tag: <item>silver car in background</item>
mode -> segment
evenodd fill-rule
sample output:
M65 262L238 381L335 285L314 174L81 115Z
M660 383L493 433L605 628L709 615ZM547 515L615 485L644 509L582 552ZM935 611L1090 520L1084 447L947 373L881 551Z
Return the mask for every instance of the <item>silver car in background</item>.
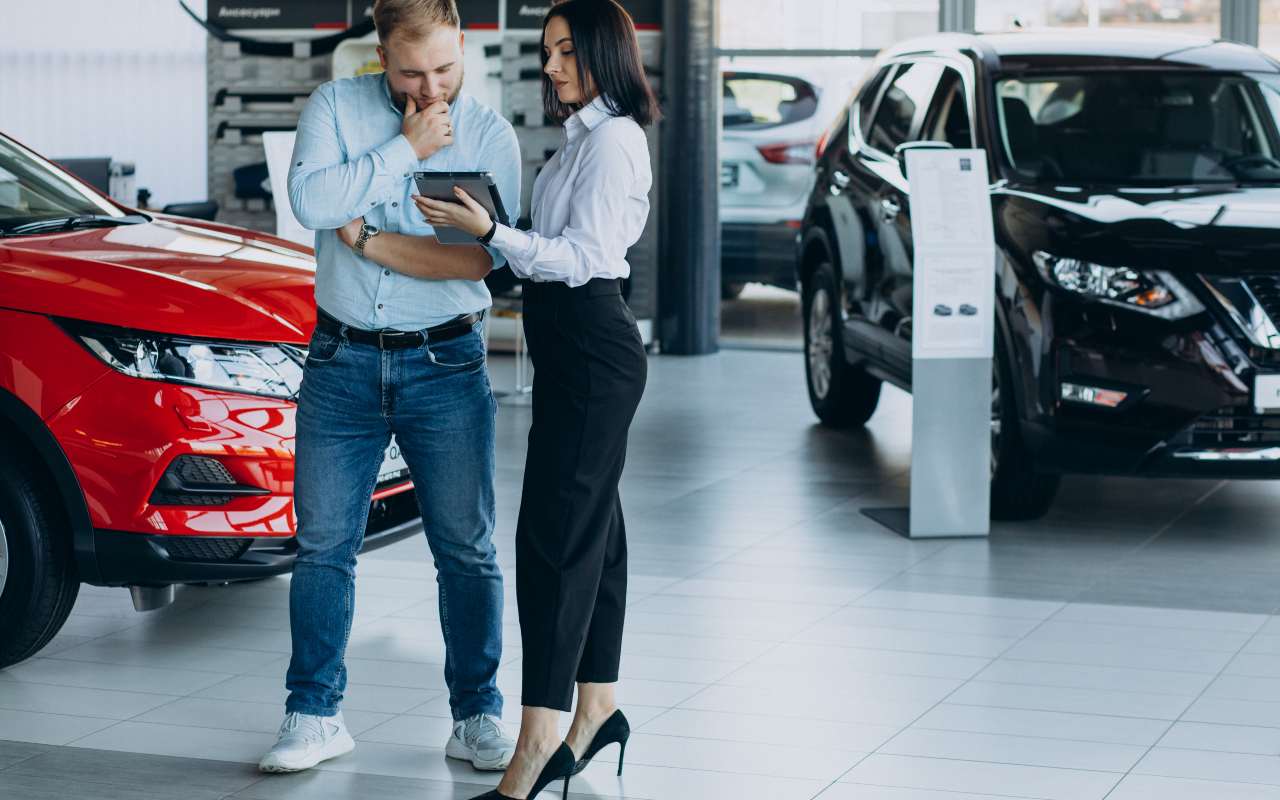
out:
M722 294L725 299L738 297L746 283L755 282L795 290L796 239L814 178L813 167L819 140L844 98L823 90L814 79L772 72L725 69L723 73L723 132L721 142L720 218L722 229Z

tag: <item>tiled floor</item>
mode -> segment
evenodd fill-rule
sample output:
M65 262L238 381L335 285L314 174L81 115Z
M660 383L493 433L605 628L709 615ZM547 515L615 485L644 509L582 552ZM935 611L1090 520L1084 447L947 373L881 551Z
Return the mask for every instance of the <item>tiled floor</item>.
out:
M997 525L990 540L907 541L864 518L860 508L904 503L909 454L909 398L892 390L866 432L836 433L815 427L805 400L799 354L730 352L703 359L657 358L635 429L624 489L633 573L620 696L636 730L622 780L606 758L574 782L575 796L664 800L977 800L981 798L1228 800L1280 797L1280 492L1271 484L1069 479L1051 516L1035 524ZM362 558L346 717L359 743L356 752L308 775L262 778L250 766L272 740L283 700L282 675L288 651L286 578L239 586L186 589L170 609L139 616L122 590L85 589L66 629L40 657L0 673L1 798L468 798L497 780L445 762L441 749L449 727L432 571L424 543L416 538ZM499 546L509 576L528 408L504 404L500 413ZM501 684L517 720L521 653L511 581ZM510 381L510 360L496 360L498 388Z

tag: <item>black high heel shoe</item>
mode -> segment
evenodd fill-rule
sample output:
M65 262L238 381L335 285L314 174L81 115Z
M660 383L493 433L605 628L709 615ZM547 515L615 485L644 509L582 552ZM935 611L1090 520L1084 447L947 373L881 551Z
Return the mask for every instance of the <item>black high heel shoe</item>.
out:
M527 796L527 800L532 800L549 784L563 777L564 781L562 798L567 798L570 777L576 773L573 751L564 742L557 749L544 767ZM495 789L470 800L516 800L500 793Z
M606 746L617 743L620 747L617 775L621 776L622 772L626 745L630 735L631 731L628 721L620 710L616 711L605 721L595 735L582 759L577 761L572 774L577 774L583 771L595 755Z

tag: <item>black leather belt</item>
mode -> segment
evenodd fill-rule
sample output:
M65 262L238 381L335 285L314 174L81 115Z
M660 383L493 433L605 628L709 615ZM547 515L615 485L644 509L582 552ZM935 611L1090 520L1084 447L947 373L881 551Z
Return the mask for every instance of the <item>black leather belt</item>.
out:
M382 350L391 350L422 346L426 342L439 342L451 340L470 333L476 323L482 319L481 312L463 315L440 325L418 331L399 331L387 329L372 331L349 326L337 320L322 309L318 309L316 328L334 336L344 336L348 341L375 347Z

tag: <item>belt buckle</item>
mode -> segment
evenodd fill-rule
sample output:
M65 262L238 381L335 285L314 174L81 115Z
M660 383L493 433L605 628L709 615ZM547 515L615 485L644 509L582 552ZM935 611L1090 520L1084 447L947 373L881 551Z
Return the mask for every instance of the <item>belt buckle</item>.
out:
M378 342L380 350L386 350L384 335L385 335L384 331L380 330L378 332Z

